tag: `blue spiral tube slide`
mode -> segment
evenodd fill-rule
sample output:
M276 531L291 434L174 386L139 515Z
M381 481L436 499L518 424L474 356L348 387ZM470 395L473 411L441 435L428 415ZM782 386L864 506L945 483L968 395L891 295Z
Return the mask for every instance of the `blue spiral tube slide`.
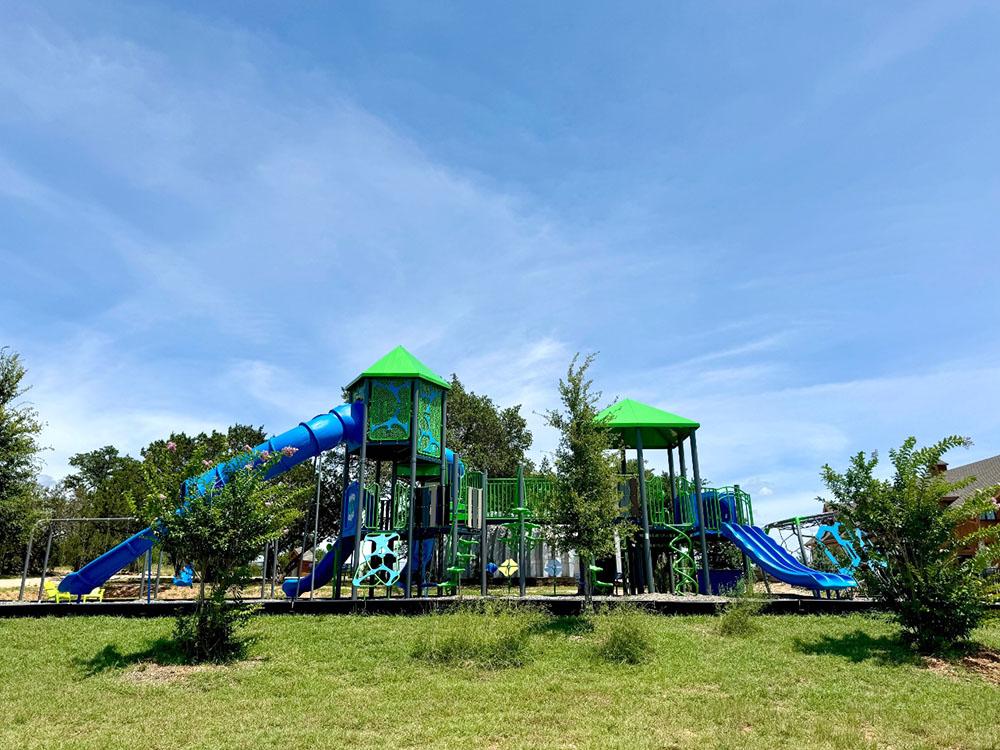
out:
M352 450L361 444L364 404L356 402L341 405L270 439L255 447L253 451L277 453L288 447L295 449L268 470L266 478L271 479L308 460L345 442ZM109 578L152 548L157 539L156 532L152 526L135 534L81 568L65 576L58 586L60 591L76 595L86 594L105 583ZM210 489L223 486L234 473L245 466L245 457L231 460L187 480L182 491L185 496L194 493L202 494Z

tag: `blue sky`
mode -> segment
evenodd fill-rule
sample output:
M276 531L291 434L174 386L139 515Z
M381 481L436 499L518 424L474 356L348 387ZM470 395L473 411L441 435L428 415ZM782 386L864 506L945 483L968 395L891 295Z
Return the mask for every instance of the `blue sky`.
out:
M926 441L955 432L976 440L953 464L1000 453L999 241L1000 235L1000 9L987 3L773 3L247 4L4 4L0 18L0 340L23 353L46 429L46 474L62 477L70 454L110 443L130 452L173 429L198 430L243 420L277 432L336 404L342 383L399 342L434 368L506 403L522 402L536 432L536 455L556 443L536 413L555 404L555 384L575 351L600 351L594 375L606 398L633 397L699 420L703 471L711 480L747 486L761 520L815 511L819 467L862 449L887 449L911 433Z

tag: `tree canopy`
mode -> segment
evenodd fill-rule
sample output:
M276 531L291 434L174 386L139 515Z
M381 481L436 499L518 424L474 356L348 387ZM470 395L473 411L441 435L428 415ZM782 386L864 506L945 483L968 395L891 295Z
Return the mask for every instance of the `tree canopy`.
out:
M36 480L40 467L39 454L42 447L38 440L43 426L35 409L22 399L29 389L24 381L26 370L18 354L5 347L0 349L0 568L10 567L14 558L18 556L33 523L39 516L39 493Z
M478 470L488 471L493 477L511 477L515 475L519 464L531 469L526 453L532 443L532 435L518 405L499 408L489 396L477 394L465 388L457 376L453 373L447 405L447 440L449 447L461 455L466 465Z
M549 411L546 416L548 423L560 432L560 440L555 454L556 492L547 495L539 509L549 540L556 549L577 551L583 565L592 565L597 558L612 554L614 550L614 532L621 515L614 457L609 452L613 445L612 434L605 424L596 419L601 392L595 392L587 372L596 356L591 353L578 365L579 355L574 357L568 368L566 378L559 381L559 392L563 409ZM591 595L588 576L584 576L586 597L589 605Z

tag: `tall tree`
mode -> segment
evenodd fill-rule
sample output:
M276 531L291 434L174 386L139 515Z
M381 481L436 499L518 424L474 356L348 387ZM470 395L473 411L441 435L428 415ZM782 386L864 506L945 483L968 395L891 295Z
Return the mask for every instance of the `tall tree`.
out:
M867 456L861 452L852 457L848 469L842 474L825 465L821 474L834 499L826 504L839 514L840 519L867 535L871 543L862 550L863 563L859 571L873 596L881 599L896 616L907 639L922 651L941 651L966 638L985 616L986 604L996 596L996 581L991 582L986 573L1000 558L1000 526L977 523L984 514L996 511L1000 485L981 489L956 505L945 501L976 480L972 477L950 483L938 469L942 455L950 449L971 445L968 438L953 436L919 449L913 436L889 454L895 472L889 480L876 477L877 453Z
M612 435L606 425L596 419L601 392L595 392L587 373L596 355L590 354L578 365L579 355L575 355L568 368L566 378L559 381L559 392L563 409L548 411L546 421L560 432L560 441L555 453L556 491L547 496L539 509L551 545L561 551L576 550L584 570L584 588L587 608L593 605L588 567L598 558L612 554L614 550L614 531L621 515L614 458L609 452L613 446Z
M42 424L35 409L22 400L29 388L24 382L26 371L17 353L4 346L0 351L0 569L8 569L19 556L30 529L40 512L36 480L40 465L38 455L41 449L39 440Z
M453 374L447 404L447 445L462 456L464 463L474 469L488 471L491 476L515 476L518 465L529 465L526 454L532 443L532 435L518 405L499 408L491 398L466 389L457 376Z

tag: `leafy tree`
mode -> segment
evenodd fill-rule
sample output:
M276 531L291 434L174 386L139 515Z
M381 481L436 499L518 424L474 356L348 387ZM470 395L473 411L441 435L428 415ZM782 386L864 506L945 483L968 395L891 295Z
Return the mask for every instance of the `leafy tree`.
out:
M40 467L38 455L41 449L39 437L42 427L37 411L29 404L23 402L22 398L29 388L23 383L26 372L19 355L4 346L0 351L0 569L10 569L15 567L32 526L41 514L39 495L35 481Z
M176 559L191 562L201 580L194 614L179 615L175 631L176 639L183 653L193 662L225 660L240 655L244 645L237 630L251 615L240 599L239 592L250 576L250 565L264 544L290 525L298 514L303 488L290 488L280 480L268 481L264 479L267 470L282 458L281 454L268 456L245 452L235 455L236 465L242 467L231 471L227 482L224 486L210 488L202 494L193 491L183 500L184 513L165 513L157 527L164 549Z
M229 427L225 433L214 430L210 433L204 432L191 436L183 432L171 433L168 438L154 441L144 448L141 453L145 467L144 485L146 494L156 500L175 502L179 495L181 486L185 480L201 474L209 467L237 453L246 452L265 440L266 434L262 427L256 427L237 423ZM161 513L160 502L152 502L149 516L153 517Z
M142 516L145 498L142 463L130 456L122 455L112 445L91 451L75 454L68 461L77 470L65 478L59 487L65 515L94 518ZM121 522L91 522L59 527L53 558L54 563L78 568L105 550L114 539L130 529Z
M142 463L128 455L121 455L114 446L107 446L93 451L76 454L70 458L69 464L78 470L66 478L64 485L82 499L81 510L85 516L99 516L132 515L143 508L144 502Z
M547 423L560 431L560 441L555 453L556 491L547 497L539 510L551 545L561 551L576 550L584 569L600 557L612 554L614 550L614 531L620 515L615 459L609 452L613 445L611 433L606 425L596 419L601 393L593 391L587 372L596 356L590 353L578 366L579 355L574 356L565 378L558 383L563 410L550 410L546 415ZM592 595L589 575L584 575L586 606L592 606Z
M466 389L457 376L453 374L447 405L447 437L449 446L461 455L465 464L479 470L488 471L491 476L515 476L518 465L529 465L525 455L532 442L532 435L518 405L500 408L487 396L478 394Z
M875 477L878 455L856 454L843 474L825 464L821 475L834 498L827 505L840 514L840 518L869 536L875 551L863 550L863 564L859 571L870 592L894 612L908 640L921 651L940 651L966 639L985 616L986 606L995 593L985 572L1000 559L1000 525L982 526L977 519L995 509L1000 487L991 487L975 492L961 504L949 505L947 499L974 481L973 477L950 483L937 468L944 452L972 444L968 438L953 436L919 449L913 436L889 454L895 472L889 480Z

